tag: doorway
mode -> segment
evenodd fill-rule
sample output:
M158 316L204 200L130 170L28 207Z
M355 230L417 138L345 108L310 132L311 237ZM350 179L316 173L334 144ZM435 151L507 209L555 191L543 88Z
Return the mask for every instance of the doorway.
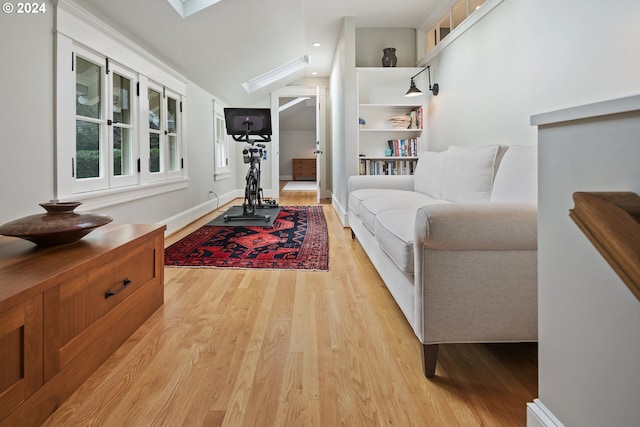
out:
M291 183L297 191L315 191L318 202L327 195L326 184L323 179L326 171L326 163L324 155L326 144L326 117L325 88L288 86L272 94L272 119L274 130L274 142L273 147L277 155L272 157L272 189L279 191L273 197L279 197L280 181L284 180Z

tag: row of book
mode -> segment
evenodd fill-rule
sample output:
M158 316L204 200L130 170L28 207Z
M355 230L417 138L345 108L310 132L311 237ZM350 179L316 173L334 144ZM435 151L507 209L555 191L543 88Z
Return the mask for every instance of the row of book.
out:
M424 110L422 106L411 111L409 115L411 119L408 129L423 129L424 117Z
M412 175L415 170L417 160L393 160L371 159L360 159L360 175Z
M417 157L419 154L418 148L419 144L419 138L410 138L408 139L402 139L388 140L388 145L391 152L391 157Z

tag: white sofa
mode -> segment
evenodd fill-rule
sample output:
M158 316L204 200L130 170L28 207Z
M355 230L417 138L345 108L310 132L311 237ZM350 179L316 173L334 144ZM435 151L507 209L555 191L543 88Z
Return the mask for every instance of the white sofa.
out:
M537 340L537 146L494 146L477 147L450 147L444 152L422 152L414 176L353 176L349 178L349 223L353 236L358 239L423 346L423 365L425 376L434 377L439 344L449 343L496 342L524 342Z

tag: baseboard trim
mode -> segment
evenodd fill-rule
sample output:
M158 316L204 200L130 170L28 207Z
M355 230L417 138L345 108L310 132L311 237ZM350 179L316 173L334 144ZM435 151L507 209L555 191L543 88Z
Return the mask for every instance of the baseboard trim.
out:
M183 228L194 221L208 214L218 208L230 202L240 196L241 190L234 190L221 196L217 199L214 198L171 217L157 223L160 225L164 224L168 227L165 232L165 236L170 235Z
M345 209L340 203L337 199L336 197L332 196L332 205L338 216L344 228L345 227L349 227L349 224L348 215Z
M548 409L539 399L534 399L534 401L527 404L527 427L565 427Z

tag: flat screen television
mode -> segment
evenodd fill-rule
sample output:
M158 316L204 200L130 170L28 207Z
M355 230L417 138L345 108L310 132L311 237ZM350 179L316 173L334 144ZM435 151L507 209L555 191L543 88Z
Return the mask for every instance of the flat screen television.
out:
M250 137L258 137L260 141L270 141L272 133L271 118L270 108L224 108L225 120L227 134L233 136L234 140L239 141L245 141L249 142Z

